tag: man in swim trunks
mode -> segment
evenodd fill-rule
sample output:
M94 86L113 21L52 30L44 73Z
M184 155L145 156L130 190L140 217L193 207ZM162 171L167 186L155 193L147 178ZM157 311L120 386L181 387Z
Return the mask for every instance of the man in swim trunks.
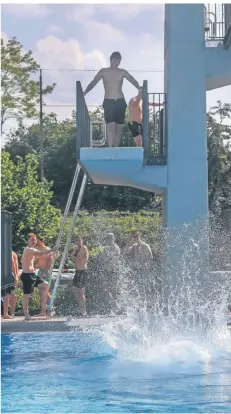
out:
M12 287L13 288L9 287L7 292L5 292L6 294L4 297L3 304L4 308L3 319L11 319L15 317L15 311L16 309L17 299L12 285ZM14 283L14 287L16 288L18 284L19 276L18 258L16 253L12 250L12 272ZM11 315L8 314L8 309L10 305L11 313Z
M142 92L141 88L138 94L138 95L132 98L129 103L128 110L128 117L129 121L128 123L128 127L135 141L137 147L142 147ZM156 107L164 106L161 104L153 102L153 103L149 102L149 106Z
M83 245L83 241L81 237L77 235L76 240L76 244L74 249L72 253L72 257L75 264L76 272L73 281L73 292L76 298L78 303L79 303L82 316L86 316L86 300L85 293L86 279L88 275L87 267L88 265L89 253L87 247Z
M29 298L33 292L35 287L37 287L42 290L40 294L41 300L41 315L46 317L46 308L47 294L49 290L49 284L40 277L36 276L34 266L35 257L36 258L43 256L57 254L58 250L54 248L52 249L41 251L35 249L37 242L37 238L34 233L30 233L28 240L28 246L24 249L22 257L22 270L21 279L23 286L23 292L24 294L22 304L25 317L25 320L29 320L31 319L29 314L28 307Z
M153 259L153 255L151 249L149 245L143 241L141 239L139 231L132 232L133 241L131 245L130 243L124 248L124 254L129 254L131 261L132 265L131 265L135 280L136 285L138 289L140 296L143 296L143 300L145 300L145 296L147 298L148 291L150 290L150 274L152 271Z
M105 92L103 105L105 122L107 126L107 141L109 147L119 147L121 136L121 129L125 119L125 114L127 105L122 90L123 80L126 79L139 90L140 88L139 84L126 70L118 68L121 62L121 54L118 52L113 52L110 58L110 67L101 69L96 75L92 82L88 85L83 95L85 95L94 88L102 78Z
M56 254L50 254L45 256L37 257L35 262L37 267L39 268L38 275L39 278L41 278L48 283L50 288L51 282L51 278L49 275L49 273L52 261L55 255ZM37 240L37 247L39 251L42 251L49 250L49 247L46 246L43 238L39 237ZM47 295L47 297L50 302L50 300L51 296L48 290Z

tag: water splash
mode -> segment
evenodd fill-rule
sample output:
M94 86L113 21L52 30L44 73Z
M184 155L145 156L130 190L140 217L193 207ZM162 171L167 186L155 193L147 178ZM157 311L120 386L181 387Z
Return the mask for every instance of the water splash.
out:
M189 226L176 236L171 245L177 247L181 265L174 275L174 280L170 280L172 268L167 268L167 263L162 270L169 275L169 279L162 279L160 284L159 274L153 275L153 269L141 276L127 263L122 263L120 267L119 282L119 294L115 308L115 316L119 312L123 313L123 317L116 317L96 328L87 328L101 337L102 343L109 345L119 360L145 363L160 368L172 366L181 367L209 366L230 356L231 350L230 332L227 326L227 307L229 292L229 281L228 277L219 278L211 273L203 274L204 268L202 251L207 229L200 232L193 230ZM164 284L168 284L168 300L165 304L162 293L165 288Z

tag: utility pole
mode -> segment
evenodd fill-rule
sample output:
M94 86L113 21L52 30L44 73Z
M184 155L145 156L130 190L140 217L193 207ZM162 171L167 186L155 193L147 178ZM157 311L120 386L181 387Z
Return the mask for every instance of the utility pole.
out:
M44 142L43 125L43 102L42 83L42 69L40 69L39 84L39 93L40 99L39 97L40 107L39 119L40 125L40 172L41 182L44 178L44 150L43 146Z

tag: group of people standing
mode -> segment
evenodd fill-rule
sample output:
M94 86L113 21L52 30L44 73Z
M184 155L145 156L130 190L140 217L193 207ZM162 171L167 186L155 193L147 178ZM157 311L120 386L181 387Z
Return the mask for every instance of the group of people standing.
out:
M41 310L39 317L46 317L47 309L51 296L50 297L51 278L50 269L52 262L56 258L59 253L56 248L51 249L46 246L43 238L37 237L34 233L30 233L28 237L28 243L23 252L21 261L22 265L22 271L20 276L19 271L18 258L16 253L12 251L12 272L14 279L14 288L8 290L4 295L4 308L3 319L11 319L15 317L16 303L15 289L18 284L21 279L23 294L22 306L26 321L31 319L28 308L28 302L36 287L38 289L40 298ZM122 254L120 248L115 242L115 238L113 233L108 233L98 257L99 271L105 275L103 288L104 294L113 303L116 299L118 288L119 262L122 257L132 255L133 266L141 276L145 269L150 269L153 257L151 249L149 245L141 240L139 232L134 232L132 236L132 240L126 245ZM75 240L75 246L70 253L75 265L75 273L72 284L72 291L76 299L79 314L83 316L87 315L85 290L87 285L91 285L91 275L88 269L89 253L87 246L84 244L81 236L77 236ZM11 314L7 313L10 306Z
M153 254L150 246L142 240L138 231L136 231L131 234L129 241L122 250L116 243L114 233L107 233L99 248L99 251L97 255L91 258L90 269L88 269L88 260L89 256L87 247L83 244L83 240L78 237L76 241L77 246L80 250L76 256L76 272L73 283L75 291L74 293L78 303L80 314L86 315L86 296L90 302L87 307L91 312L95 310L97 314L102 312L107 314L116 311L118 298L124 287L125 278L128 283L128 290L135 286L136 292L144 297L147 292L145 285L146 281L154 280L153 275ZM87 287L87 295L84 294ZM73 254L75 256L75 248Z

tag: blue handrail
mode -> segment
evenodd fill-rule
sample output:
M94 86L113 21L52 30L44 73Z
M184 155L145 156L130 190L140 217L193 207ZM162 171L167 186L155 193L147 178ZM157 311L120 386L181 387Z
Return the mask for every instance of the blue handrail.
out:
M91 139L90 116L88 110L83 93L82 87L80 81L76 81L76 119L77 137L76 144L77 156L78 160L80 156L80 148L85 147L90 147L91 145Z

